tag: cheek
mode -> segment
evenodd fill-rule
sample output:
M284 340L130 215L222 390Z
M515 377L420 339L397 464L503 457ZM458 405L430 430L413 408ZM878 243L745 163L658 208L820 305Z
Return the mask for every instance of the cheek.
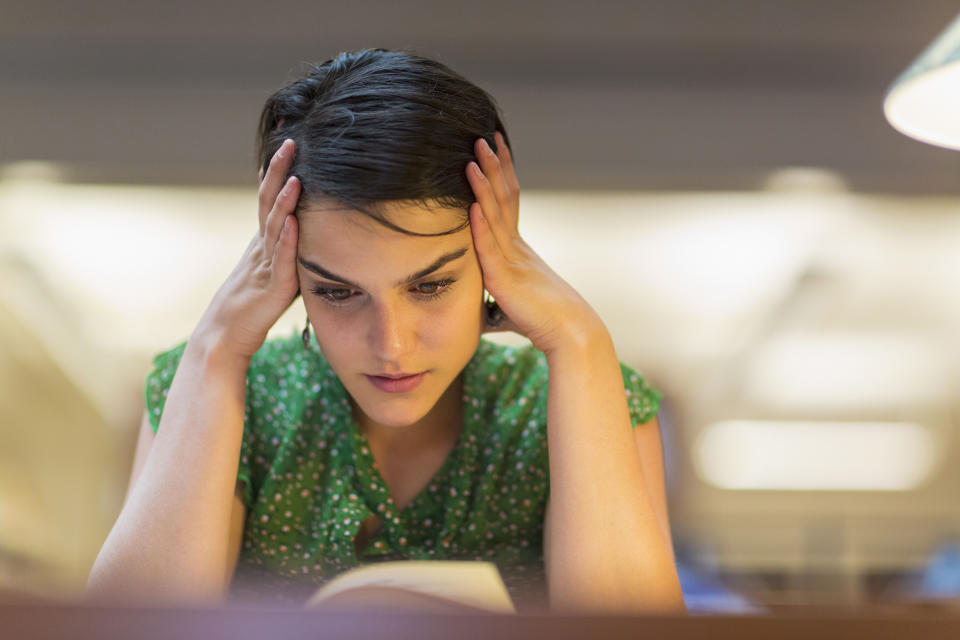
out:
M439 300L435 305L427 305L426 315L434 317L427 319L427 331L443 332L445 335L458 336L468 335L475 330L479 331L482 327L480 321L481 317L483 286L478 269L476 273L469 272L461 277L456 286L447 298ZM431 313L431 306L437 307Z
M331 362L341 359L340 355L355 351L357 342L360 337L360 324L348 314L333 308L316 298L314 294L307 291L304 304L311 328L324 355Z
M477 319L479 312L479 306L474 304L466 304L462 303L451 305L444 308L426 312L422 315L418 325L418 335L420 343L429 348L446 349L455 349L460 342L470 339L478 329Z
M471 355L475 350L483 329L482 298L482 286L478 283L476 287L472 287L467 291L460 292L461 296L449 308L429 319L421 335L433 334L437 345L450 351L450 355L458 359L464 354Z
M318 340L329 343L350 342L354 336L359 335L363 324L357 314L351 314L335 309L328 308L322 303L317 303L310 311L311 320L317 333Z

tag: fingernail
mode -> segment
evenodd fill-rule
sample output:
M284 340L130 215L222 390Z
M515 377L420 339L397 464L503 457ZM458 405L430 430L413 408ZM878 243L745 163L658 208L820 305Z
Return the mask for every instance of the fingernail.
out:
M487 155L494 155L494 152L488 142L484 139L481 140L483 140L483 144L486 150Z

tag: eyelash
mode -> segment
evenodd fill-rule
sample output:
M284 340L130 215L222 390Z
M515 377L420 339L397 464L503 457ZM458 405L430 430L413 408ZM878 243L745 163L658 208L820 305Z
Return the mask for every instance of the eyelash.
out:
M354 290L341 287L324 287L317 285L310 290L327 303L333 306L345 306L353 296L352 294L346 298L340 299L335 299L331 297L331 293L344 291L349 292ZM446 279L437 281L420 283L414 287L431 286L436 285L439 289L433 293L426 293L415 291L414 293L426 301L434 301L438 299L449 290L456 280L452 279Z

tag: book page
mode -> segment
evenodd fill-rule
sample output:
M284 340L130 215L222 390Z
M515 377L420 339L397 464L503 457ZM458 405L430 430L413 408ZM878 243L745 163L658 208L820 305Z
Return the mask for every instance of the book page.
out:
M390 600L390 591L396 593L396 604L420 602L426 604L436 600L453 602L474 608L501 613L514 613L515 609L495 564L484 562L452 561L400 561L362 567L340 575L324 586L304 606L310 608L331 600L337 595L353 590L367 589L370 597L349 598L351 602L385 602ZM430 598L411 598L398 593L402 591L413 592ZM335 603L344 603L349 599L337 597Z

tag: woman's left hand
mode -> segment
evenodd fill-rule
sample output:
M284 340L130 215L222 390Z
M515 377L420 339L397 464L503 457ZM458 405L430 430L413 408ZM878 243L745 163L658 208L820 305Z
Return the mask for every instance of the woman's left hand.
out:
M519 187L510 153L501 134L496 132L497 154L482 137L475 142L475 152L480 163L469 162L466 173L477 200L469 209L471 230L483 276L484 286L492 295L506 316L506 321L493 330L513 330L529 338L535 347L548 354L570 341L587 337L594 331L605 330L599 317L577 291L552 270L534 250L521 238L518 229L519 203Z

